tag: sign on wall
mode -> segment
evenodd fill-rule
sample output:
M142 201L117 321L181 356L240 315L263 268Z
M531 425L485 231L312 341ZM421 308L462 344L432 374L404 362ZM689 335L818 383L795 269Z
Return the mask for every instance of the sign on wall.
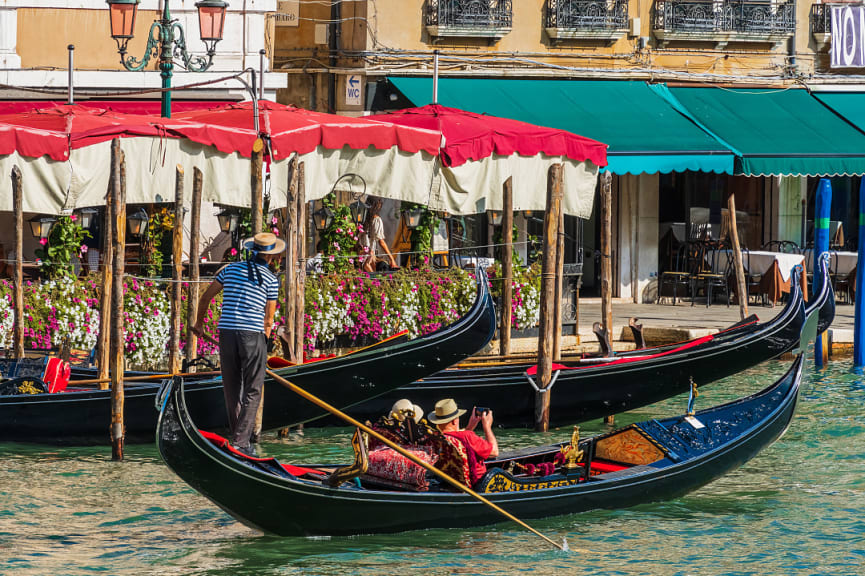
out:
M285 27L299 27L299 0L278 0L277 5L277 12L275 15L275 25Z
M362 92L363 84L361 75L356 74L346 76L345 91L345 104L359 106L363 105Z
M832 32L830 56L831 57L830 68L865 67L865 6L833 6L831 10L831 26Z

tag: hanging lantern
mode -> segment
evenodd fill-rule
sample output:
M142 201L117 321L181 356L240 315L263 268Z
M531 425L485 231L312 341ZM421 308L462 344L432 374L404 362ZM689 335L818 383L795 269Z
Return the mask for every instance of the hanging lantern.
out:
M131 236L141 237L146 232L149 219L147 212L143 208L139 208L138 210L127 216L127 228Z
M490 210L488 213L491 222L493 226L500 226L502 223L503 215L502 211L494 210Z
M98 208L86 207L77 211L77 215L79 224L83 229L87 230L91 229L96 217L99 212Z
M236 231L239 219L239 216L237 212L231 209L225 209L217 215L217 217L221 231L228 234L232 234Z
M109 14L111 34L112 38L116 40L119 46L122 42L124 48L129 39L133 38L134 32L135 22L139 0L107 0L109 7Z
M210 51L223 37L223 33L227 3L221 0L203 0L195 4L198 11L200 33L200 37Z
M423 208L419 206L415 206L415 207L409 210L405 210L403 213L405 217L406 221L406 225L408 229L412 230L417 229L420 225L421 219L424 212Z
M369 206L358 197L349 207L351 212L352 218L356 226L362 226L366 220L369 208Z
M28 220L31 228L31 232L34 238L47 239L53 226L56 221L56 218L52 216L38 216Z
M315 229L319 232L325 231L332 225L334 214L332 210L325 206L322 206L321 208L313 213L313 218Z

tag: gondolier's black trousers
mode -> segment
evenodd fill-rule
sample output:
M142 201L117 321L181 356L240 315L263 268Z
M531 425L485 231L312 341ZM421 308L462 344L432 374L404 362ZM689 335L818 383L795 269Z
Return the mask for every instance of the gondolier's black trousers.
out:
M236 447L242 450L249 448L255 427L255 420L261 399L266 367L267 354L265 333L260 332L220 329L220 358L225 400L230 430L229 441Z

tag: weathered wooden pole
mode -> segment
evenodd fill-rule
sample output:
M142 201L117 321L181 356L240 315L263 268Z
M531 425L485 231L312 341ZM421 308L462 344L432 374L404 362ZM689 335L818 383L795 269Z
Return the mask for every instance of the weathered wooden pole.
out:
M183 200L184 172L182 166L178 164L176 168L174 218L172 233L172 275L170 313L170 331L168 371L171 375L181 373L180 335L181 327L182 287L183 270L182 265L183 215Z
M295 156L289 163L288 192L286 206L286 216L284 220L284 233L283 237L286 243L285 268L285 274L283 282L283 297L282 312L284 333L286 338L282 340L283 345L287 345L288 350L284 350L284 356L288 358L293 362L298 362L295 346L295 338L293 337L295 326L295 278L297 267L297 206L296 201L298 180L297 159Z
M740 314L740 319L745 319L748 315L748 291L745 279L742 255L738 235L736 212L735 198L734 194L730 194L728 201L728 208L729 214L731 247L733 254Z
M125 262L125 234L126 222L125 187L122 183L125 174L124 155L120 148L119 139L113 139L112 144L112 164L116 174L121 174L120 178L115 178L112 193L111 205L113 217L112 244L114 269L113 280L113 291L111 305L111 333L110 356L111 388L111 409L112 419L111 426L112 460L123 460L123 455L125 431L124 426L124 386L123 382L125 341L124 334L124 306L123 297Z
M303 363L305 329L304 322L305 296L305 257L307 217L305 185L305 168L304 163L300 162L297 169L298 175L296 202L297 219L296 230L296 246L298 267L295 277L295 301L294 305L295 317L294 331L295 345L295 351L298 363Z
M537 386L540 390L536 392L535 407L535 431L546 432L549 426L549 417L552 371L555 319L555 292L558 232L563 191L562 175L563 167L560 163L550 167L548 174L548 185L544 223L542 274L538 352Z
M111 308L112 298L113 272L113 252L112 248L113 236L113 190L118 179L125 181L125 173L120 172L112 155L109 184L107 192L103 218L103 229L101 242L102 262L100 293L100 308L99 331L97 349L98 356L97 360L98 372L97 377L100 381L98 385L100 389L108 389L108 382L110 371Z
M251 159L251 213L252 234L254 235L262 231L263 221L263 195L262 176L263 164L264 142L260 137L253 144Z
M612 234L612 196L611 183L612 177L610 171L603 173L600 197L601 219L600 241L601 247L601 291L602 321L611 345L613 341L612 314L612 260L611 256ZM604 422L611 426L614 422L614 415L604 417Z
M20 359L24 357L24 313L23 290L23 193L22 174L17 165L12 168L11 173L15 227L14 236L15 263L14 276L14 321L13 346L15 358Z
M554 334L553 357L558 362L561 358L562 340L563 336L562 307L563 285L564 253L564 211L562 210L559 215L557 242L556 274L555 315L555 325Z
M203 184L203 174L199 168L193 167L193 186L190 213L189 281L187 298L186 341L186 347L185 356L188 363L194 361L197 356L197 335L191 330L196 321L199 295L198 284L200 277L200 213ZM195 366L189 366L189 371L195 372Z
M512 318L513 282L512 258L513 222L513 177L508 177L503 186L502 223L502 258L501 263L502 273L500 343L500 355L507 356L510 352Z
M603 176L600 196L601 204L601 231L600 235L601 253L601 290L602 320L604 327L611 342L613 341L612 288L612 262L611 253L612 239L611 235L612 227L611 223L612 207L611 174L607 170Z

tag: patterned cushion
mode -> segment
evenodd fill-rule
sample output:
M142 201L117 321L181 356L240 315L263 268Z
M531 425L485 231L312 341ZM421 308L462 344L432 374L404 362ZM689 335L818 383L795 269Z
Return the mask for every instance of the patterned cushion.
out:
M362 476L362 480L368 480L374 483L378 482L384 485L418 491L424 491L428 489L428 483L425 469L394 450L386 447L381 447L369 452L369 464L367 473ZM420 448L404 448L409 452L426 463L434 464L435 460L431 452Z

